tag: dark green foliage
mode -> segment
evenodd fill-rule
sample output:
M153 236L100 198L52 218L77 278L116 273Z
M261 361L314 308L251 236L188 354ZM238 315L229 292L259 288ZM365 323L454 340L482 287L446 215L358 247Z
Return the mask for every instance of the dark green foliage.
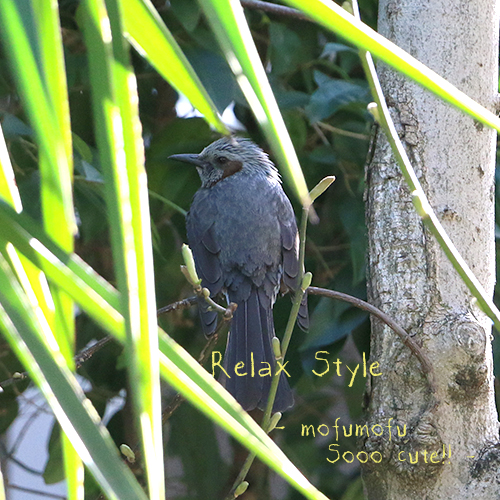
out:
M214 424L192 407L185 405L176 412L171 419L169 429L170 437L167 444L167 449L170 457L179 458L182 464L187 493L183 498L203 500L209 498L222 498L229 486L227 483L229 468L221 457L221 450L217 443L217 438L215 433ZM168 472L168 460L167 462L167 474Z

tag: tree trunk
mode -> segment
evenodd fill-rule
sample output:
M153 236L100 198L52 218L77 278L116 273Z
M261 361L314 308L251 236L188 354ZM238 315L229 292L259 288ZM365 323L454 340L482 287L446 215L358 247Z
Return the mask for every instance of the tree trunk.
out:
M369 237L369 264L368 289L370 301L395 318L423 348L434 366L437 390L433 396L414 356L388 328L377 321L372 321L371 361L380 361L382 376L372 378L367 388L367 421L370 434L362 443L367 452L379 451L384 459L379 464L369 460L364 467L364 479L369 499L500 499L500 446L498 442L498 422L494 399L491 342L491 322L475 305L468 290L416 213L407 187L386 140L380 131L373 158L367 172L367 221ZM495 277L494 239L494 178L496 134L383 65L379 65L379 73L391 113L425 192L448 234L487 292L492 296ZM497 102L498 32L497 6L495 0L379 0L379 31L484 106L492 110Z

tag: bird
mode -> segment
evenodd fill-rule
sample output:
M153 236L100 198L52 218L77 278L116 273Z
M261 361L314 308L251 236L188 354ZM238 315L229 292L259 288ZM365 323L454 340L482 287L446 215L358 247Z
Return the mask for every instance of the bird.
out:
M219 380L245 410L265 409L271 384L270 366L274 377L275 357L272 346L274 334L273 308L278 292L295 294L300 287L299 256L299 239L296 221L291 203L283 190L279 173L267 154L258 145L246 138L228 136L215 141L198 154L176 154L168 158L196 166L202 185L195 194L186 219L187 236L202 287L209 289L211 298L223 293L228 301L237 305L230 325L223 366ZM293 394L283 369L280 376L273 412L283 412L295 404ZM203 333L208 337L215 332L217 325L217 312L211 309L204 300L200 298L199 307ZM306 330L308 326L307 303L305 297L301 304L298 320L299 326Z

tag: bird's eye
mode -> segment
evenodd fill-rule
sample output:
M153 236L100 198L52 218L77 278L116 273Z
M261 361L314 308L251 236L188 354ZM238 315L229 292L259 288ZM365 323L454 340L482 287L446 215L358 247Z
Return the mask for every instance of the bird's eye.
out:
M217 163L219 163L221 165L225 164L225 162L226 164L228 160L227 158L223 156L220 156L216 158Z

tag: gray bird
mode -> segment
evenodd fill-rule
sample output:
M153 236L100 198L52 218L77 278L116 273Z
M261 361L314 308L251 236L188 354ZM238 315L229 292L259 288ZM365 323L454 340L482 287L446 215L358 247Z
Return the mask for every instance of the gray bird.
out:
M265 409L271 382L271 376L259 376L259 370L267 366L274 367L275 361L271 340L275 335L272 309L279 291L295 291L299 288L298 231L291 203L283 191L279 174L266 153L250 140L231 137L218 140L207 147L199 154L183 154L170 156L170 158L195 165L200 176L202 185L195 195L187 217L187 237L203 287L209 288L212 297L224 292L228 301L236 303L237 307L231 325L223 365L230 378L222 374L220 381L245 410ZM273 411L283 411L292 406L294 399L285 374L281 374ZM203 333L208 336L216 330L217 312L209 310L205 300L199 303ZM306 329L308 324L307 305L304 299L299 316L299 325ZM238 362L244 362L244 367L237 371L248 375L238 376L234 371ZM252 355L256 376L251 376Z

